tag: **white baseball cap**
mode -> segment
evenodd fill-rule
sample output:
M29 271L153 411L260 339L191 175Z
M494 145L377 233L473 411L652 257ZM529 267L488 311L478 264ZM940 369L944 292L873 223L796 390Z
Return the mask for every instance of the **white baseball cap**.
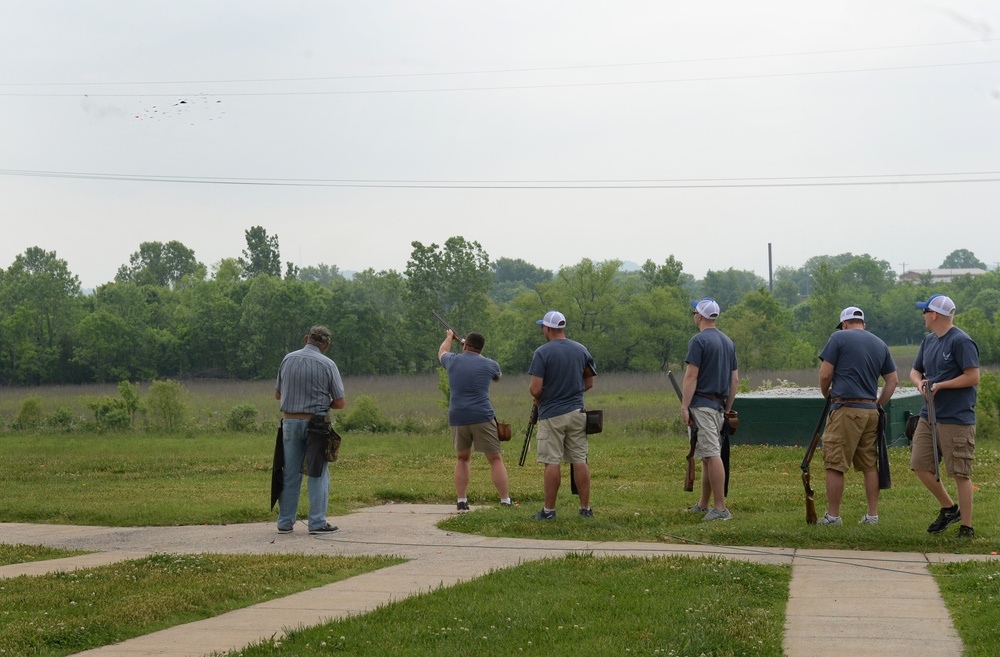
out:
M547 327L560 329L565 327L566 323L566 317L561 313L554 310L550 310L545 315L543 319L536 321L536 324L545 326Z
M939 294L934 294L925 302L917 302L915 307L925 310L932 311L945 316L953 317L956 311L956 307L954 303L949 297Z
M860 308L852 306L844 309L841 313L837 328L840 329L842 323L849 320L858 319L864 322L864 313Z
M712 299L707 297L697 301L691 301L690 304L696 311L704 317L710 319L714 319L718 318L720 311L718 303Z

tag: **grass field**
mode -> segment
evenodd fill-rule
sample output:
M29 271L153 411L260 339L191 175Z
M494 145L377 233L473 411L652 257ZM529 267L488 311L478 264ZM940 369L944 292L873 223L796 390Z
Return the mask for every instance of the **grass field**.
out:
M541 468L530 459L524 468L516 466L529 404L526 376L511 376L495 387L494 402L501 419L514 422L515 439L504 448L517 508L499 509L483 457L474 457L470 498L481 510L446 520L448 530L498 536L988 554L999 551L997 494L1000 460L996 442L983 441L975 454L977 540L959 544L951 532L934 536L924 530L937 511L934 501L907 469L908 449L890 449L894 486L882 494L881 525L863 528L852 521L864 511L860 476L851 472L844 498L844 527L826 528L806 525L803 487L798 466L805 448L734 445L730 523L702 523L682 510L696 499L682 490L687 443L679 423L677 401L663 375L603 376L587 403L606 409L606 430L591 442L594 520L581 520L564 478L557 522L539 523L529 518L541 504ZM644 654L779 655L788 569L690 559L617 559L582 563L575 557L528 564L458 586L396 603L365 616L307 629L243 652L248 655L375 654L478 654L639 653ZM0 520L121 526L220 523L274 520L267 501L276 417L270 382L238 383L201 382L188 385L192 416L209 419L240 403L259 404L263 415L259 432L232 432L213 429L210 423L173 435L137 431L103 434L53 433L44 429L0 435ZM340 461L332 465L331 514L388 502L453 503L452 456L435 377L348 380L348 395L368 395L389 418L419 418L420 433L346 433ZM951 584L941 587L969 655L992 655L992 634L981 632L980 621L993 618L1000 580L994 561L941 572ZM65 655L120 635L83 631L68 641L54 630L57 641L43 650L30 641L7 655ZM67 598L56 601L42 597L17 618L19 631L80 613ZM88 395L116 393L108 386L101 392L94 388L16 391L40 396L46 411L76 405L85 410ZM0 584L0 608L7 609L41 587L36 577L22 585ZM265 557L253 565L259 581L269 581L288 566L285 557ZM49 556L25 546L4 546L0 558L13 562ZM825 507L823 470L818 456L811 469L818 513ZM113 627L125 612L102 608L86 627ZM169 587L149 577L141 587L148 599L170 598ZM132 582L114 578L102 595L111 598L132 590ZM4 394L0 413L16 412L20 402ZM235 557L221 572L246 570L251 564ZM810 385L792 373L768 373L769 377ZM157 628L181 621L156 617ZM719 635L716 625L739 629ZM692 592L715 591L710 598Z

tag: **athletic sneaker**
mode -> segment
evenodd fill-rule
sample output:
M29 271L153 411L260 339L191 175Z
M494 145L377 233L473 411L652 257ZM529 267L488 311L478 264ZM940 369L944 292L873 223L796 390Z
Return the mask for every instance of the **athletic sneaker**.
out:
M957 537L960 539L975 539L975 533L973 527L969 526L961 525L959 529Z
M692 506L685 509L685 512L690 513L704 514L708 512L708 508L700 507L697 503Z
M721 511L716 510L714 507L708 511L702 519L702 521L710 521L719 520L726 521L730 520L732 516L728 508Z
M513 505L513 500L505 502L503 501L500 502L500 506L503 508L511 508Z
M834 517L825 512L823 517L817 520L817 525L828 526L841 525L843 524L842 517L838 516Z
M324 526L319 528L313 529L309 529L309 534L315 534L336 533L340 531L338 527L328 523Z
M278 527L277 532L280 534L289 534L293 532L293 528L292 527L288 528L282 528Z
M460 513L464 513L470 511L470 507L467 501L461 501L457 503L457 511Z
M533 519L540 520L554 520L556 517L556 510L546 511L544 508L532 516Z
M942 508L936 520L928 527L927 532L936 534L940 533L956 522L960 521L961 517L959 506L957 504L950 508Z
M875 516L871 516L866 513L859 522L859 524L866 525L878 525L879 520L877 515Z
M579 515L584 518L593 518L594 516L593 512L591 508L580 508Z

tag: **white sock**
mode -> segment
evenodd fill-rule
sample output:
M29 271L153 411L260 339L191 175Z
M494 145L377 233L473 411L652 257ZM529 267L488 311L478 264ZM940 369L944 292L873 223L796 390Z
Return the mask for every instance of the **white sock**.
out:
M468 501L466 497L462 497L457 499L457 502L466 502Z
M505 503L507 504L511 503L511 498L509 497L505 498L503 498L501 499L501 503Z

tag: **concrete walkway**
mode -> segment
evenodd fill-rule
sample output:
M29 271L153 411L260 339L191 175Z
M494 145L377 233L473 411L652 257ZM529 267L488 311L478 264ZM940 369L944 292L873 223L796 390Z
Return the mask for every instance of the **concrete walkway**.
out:
M921 657L958 657L963 650L927 563L971 558L966 555L875 553L811 550L489 538L441 531L434 524L454 511L450 505L385 505L330 519L343 530L333 535L309 535L301 522L290 535L277 535L273 523L217 526L122 528L1 523L2 542L96 551L90 555L0 567L0 578L86 568L155 553L285 553L339 555L391 555L411 559L402 564L201 621L190 623L78 654L107 657L164 657L199 656L241 648L293 629L365 612L392 601L468 580L494 570L545 557L557 557L575 551L605 556L710 555L775 564L793 564L783 646L787 657L862 655Z

